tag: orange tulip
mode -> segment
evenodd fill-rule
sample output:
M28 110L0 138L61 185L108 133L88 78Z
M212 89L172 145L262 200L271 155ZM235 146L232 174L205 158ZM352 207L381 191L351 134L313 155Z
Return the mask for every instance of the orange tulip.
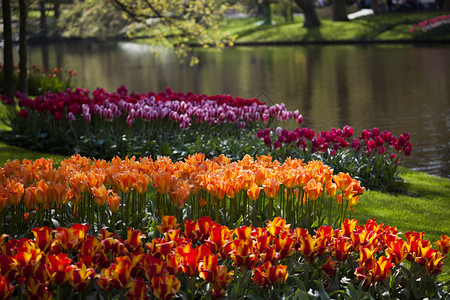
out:
M69 188L66 186L60 183L56 183L51 186L51 194L54 201L57 205L63 204L67 204L69 200L69 193L68 195Z
M323 190L322 184L320 182L316 182L314 179L310 179L307 184L304 188L308 196L309 200L313 201L317 199L321 194Z
M116 193L112 192L108 197L107 199L110 211L114 214L117 213L117 212L119 209L121 199L120 198Z
M352 181L353 180L348 173L342 173L342 172L337 175L333 175L332 177L337 186L338 189L343 192L344 191L345 191Z
M30 187L26 189L26 190L24 198L24 204L27 209L30 210L34 209L36 202L36 187Z
M311 179L309 175L306 171L303 171L297 176L296 181L297 185L299 185L302 189L305 185L306 187L307 182Z
M255 178L254 174L250 171L242 171L239 176L240 177L242 178L242 184L241 188L247 191L248 190L251 188L255 180Z
M326 192L329 198L330 197L334 197L336 195L337 189L337 185L330 180L325 184Z
M262 186L267 176L267 170L265 168L261 167L259 167L255 172L254 176L255 180L254 182L259 186Z
M254 182L250 189L247 190L247 194L249 198L250 199L254 201L259 198L260 191L262 188L257 186L256 182L255 184Z
M150 180L150 178L148 175L139 173L137 174L136 175L136 179L133 183L133 189L135 189L138 194L142 195L146 193L147 192Z
M266 178L264 181L263 185L264 191L267 196L268 197L272 199L275 198L278 193L280 184L278 181L272 178Z
M171 183L172 175L171 173L155 171L151 173L151 178L152 186L156 189L159 194L163 195L169 193L171 187Z
M112 190L108 190L104 185L102 185L98 187L93 186L92 188L91 186L92 195L93 193L95 203L100 206L104 206L105 205L108 198L109 193L113 191Z
M48 203L50 200L50 185L46 182L42 180L41 180L36 183L36 198L37 202L41 205L50 204Z
M190 187L188 183L184 182L180 182L174 186L170 193L171 198L176 207L180 209L183 208L184 204L188 201L190 194Z
M7 179L6 184L6 189L8 193L9 203L11 205L16 205L20 203L22 198L22 196L24 193L24 185L18 181L12 180L14 181Z

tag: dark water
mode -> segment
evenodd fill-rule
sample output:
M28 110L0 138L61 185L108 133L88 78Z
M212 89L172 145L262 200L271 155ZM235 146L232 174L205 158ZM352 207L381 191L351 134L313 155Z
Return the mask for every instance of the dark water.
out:
M194 52L201 61L195 68L179 62L171 51L133 43L97 44L76 44L57 44L43 47L29 47L29 64L78 70L76 85L92 90L99 86L113 92L120 84L126 84L130 91L141 92L162 90L169 86L176 91L212 94L229 94L246 98L257 97L267 102L284 102L289 110L299 109L305 120L304 125L319 130L327 130L349 124L357 130L375 127L389 130L398 136L405 131L410 133L413 146L413 153L404 163L407 167L450 178L450 46L419 45L325 46L255 47L239 47L228 49L198 49Z

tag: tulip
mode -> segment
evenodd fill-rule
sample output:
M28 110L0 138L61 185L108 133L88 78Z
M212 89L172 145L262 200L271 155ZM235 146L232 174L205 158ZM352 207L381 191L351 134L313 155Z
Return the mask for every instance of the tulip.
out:
M72 259L69 258L67 254L61 253L55 255L47 255L48 264L47 262L47 268L50 273L51 282L57 285L62 285L66 283L71 277L74 266L72 264Z
M308 234L298 237L300 244L300 248L299 250L304 257L308 259L311 263L313 262L314 258L317 254L316 249L316 241Z
M160 299L167 300L172 299L176 292L180 289L181 283L174 275L156 275L151 280L151 287L153 295Z
M264 264L256 268L252 268L254 273L254 275L252 279L256 286L265 287L272 285L283 283L287 280L288 274L287 270L287 266L281 265L276 266L269 262L265 262Z
M127 299L133 299L146 300L151 298L147 295L147 289L148 291L147 285L144 280L143 278L133 278L128 285L129 289L125 295Z
M345 261L348 257L349 256L352 245L351 241L346 237L343 236L336 239L334 241L332 252L335 258L341 261Z
M327 195L331 198L335 196L337 191L337 185L331 181L327 181L326 185L325 186Z
M258 199L260 191L262 188L260 187L255 183L254 182L250 189L247 190L247 195L249 198L250 199L254 201Z
M273 236L277 236L282 232L288 231L290 227L290 224L286 224L286 220L280 217L275 217L273 221L271 221L269 220L266 224L266 228L269 233Z
M327 256L327 260L326 263L319 267L328 277L333 277L336 275L337 269L337 263L332 261L332 257L331 256Z
M0 299L10 299L14 291L15 286L9 282L6 278L1 275L0 276Z
M121 199L120 198L116 193L112 192L108 197L107 199L110 211L114 214L117 213L117 212L119 209Z
M438 247L439 251L443 254L447 254L450 250L450 237L446 235L442 235L440 240L434 243L438 245Z
M35 238L35 240L38 246L42 251L46 252L49 248L53 240L52 233L53 235L53 229L50 228L46 226L42 227L37 227L32 229L32 232Z
M9 203L11 205L16 205L21 202L22 196L24 193L24 185L21 183L17 181L10 181L8 178L6 184L6 189L8 193Z
M272 199L278 194L280 184L279 183L279 182L272 178L266 178L264 181L263 185L264 191L267 196L268 197Z
M163 195L169 193L171 186L171 184L172 174L167 172L158 172L156 171L151 173L151 178L152 186L156 189L159 194Z
M162 234L167 232L170 230L176 229L180 224L177 223L177 218L173 216L162 215L162 224L157 226L158 231Z
M105 186L103 185L99 186L101 187L94 187L96 186L91 187L92 195L93 193L95 203L100 206L104 206L105 205L108 198L109 193L113 191L111 190L107 190Z
M406 248L406 243L401 239L396 239L398 240L392 241L387 243L386 255L393 263L397 265L401 263L407 255Z
M81 267L74 267L72 274L69 279L69 282L75 290L79 292L85 290L93 277L94 273L95 273L94 269L90 268L87 268L85 264L83 263L82 262Z
M308 181L307 185L303 188L306 192L308 196L309 199L313 201L319 198L323 190L322 184L319 182L317 182L313 179L312 179Z

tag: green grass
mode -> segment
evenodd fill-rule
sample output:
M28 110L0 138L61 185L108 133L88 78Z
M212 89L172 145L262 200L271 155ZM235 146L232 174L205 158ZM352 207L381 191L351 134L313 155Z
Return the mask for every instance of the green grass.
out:
M237 36L236 43L266 43L287 42L292 43L296 42L315 41L345 41L372 40L384 41L393 40L411 40L412 38L409 28L421 21L445 14L445 12L428 12L424 13L395 13L376 16L367 16L355 19L348 22L334 22L327 18L321 18L322 26L310 29L303 28L303 17L295 17L294 23L285 23L283 19L279 17L274 17L275 25L271 26L260 26L257 18L229 19L225 21L221 31L225 34L233 34ZM448 39L450 35L445 34L434 38Z

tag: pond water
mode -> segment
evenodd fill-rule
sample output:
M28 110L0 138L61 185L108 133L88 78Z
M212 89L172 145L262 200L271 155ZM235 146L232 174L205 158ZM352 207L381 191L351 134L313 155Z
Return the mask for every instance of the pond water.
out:
M327 130L349 124L358 132L363 129L376 127L389 130L397 136L406 131L410 133L413 146L413 153L403 164L410 168L449 178L450 170L450 45L381 45L285 46L239 47L224 49L195 49L194 53L201 62L193 67L180 63L170 50L127 42L114 43L72 43L29 47L29 65L70 68L78 71L76 85L92 90L99 86L113 92L124 83L130 91L143 92L163 90L169 85L175 91L215 94L227 94L247 98L257 97L269 103L284 102L289 110L298 109L304 116L304 125L317 130Z

